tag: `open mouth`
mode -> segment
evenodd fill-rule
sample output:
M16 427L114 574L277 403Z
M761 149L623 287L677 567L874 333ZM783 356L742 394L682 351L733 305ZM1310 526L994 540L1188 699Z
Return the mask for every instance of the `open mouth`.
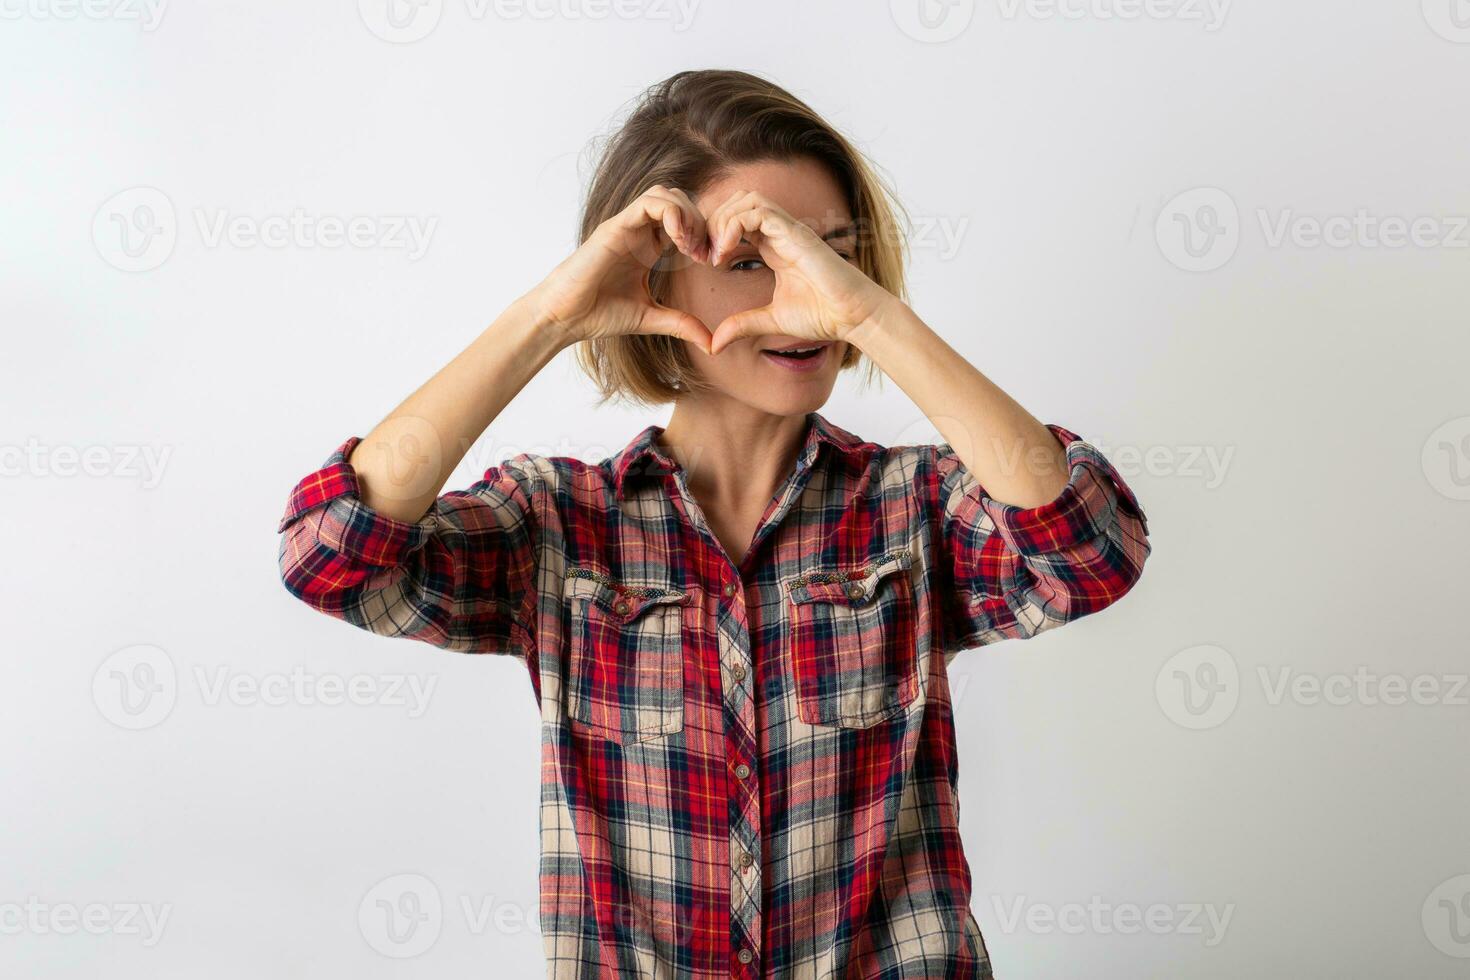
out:
M763 352L773 356L796 361L809 360L819 356L826 347L822 344L806 347L789 348L780 350L770 349Z
M828 349L831 345L831 341L819 342L795 341L779 348L766 348L761 350L761 355L772 363L787 371L807 374L822 371Z

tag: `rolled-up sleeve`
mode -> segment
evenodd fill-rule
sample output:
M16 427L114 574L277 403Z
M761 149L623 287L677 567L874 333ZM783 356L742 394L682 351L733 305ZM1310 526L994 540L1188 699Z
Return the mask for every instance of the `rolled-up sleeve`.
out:
M407 523L377 512L360 499L358 478L348 459L360 439L354 435L337 448L319 469L301 479L292 490L278 527L280 576L286 590L313 608L377 635L417 639L451 651L529 656L534 650L532 619L537 556L534 512L530 503L534 478L521 456L490 469L470 489L442 494L420 521Z
M1150 549L1146 516L1133 492L1100 451L1060 425L1046 425L1065 449L1069 481L1055 499L1028 509L991 499L947 443L934 447L943 562L951 577L939 603L944 612L946 655L1006 638L1025 638L1105 608L1128 592L1139 578Z

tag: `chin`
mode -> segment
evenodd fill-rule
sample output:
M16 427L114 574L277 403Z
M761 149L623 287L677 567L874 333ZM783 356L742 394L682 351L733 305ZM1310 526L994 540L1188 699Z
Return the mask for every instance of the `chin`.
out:
M769 414L789 417L819 410L828 400L833 386L830 382L826 384L807 384L779 386L771 385L758 390L745 391L733 396L752 407Z
M817 370L791 370L784 366L771 364L757 353L757 357L723 365L717 376L708 378L723 396L766 414L790 417L818 410L829 400L839 372L835 358L839 351L829 351L827 363Z

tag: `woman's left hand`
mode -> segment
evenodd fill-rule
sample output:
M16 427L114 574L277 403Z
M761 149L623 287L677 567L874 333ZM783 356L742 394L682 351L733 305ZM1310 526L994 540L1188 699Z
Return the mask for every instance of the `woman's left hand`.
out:
M752 243L777 279L770 304L731 315L714 330L711 354L717 354L732 341L748 336L779 334L814 340L848 341L850 332L896 298L844 258L811 229L756 191L737 192L706 216L706 228L711 247L710 262L717 264L737 247L743 237Z

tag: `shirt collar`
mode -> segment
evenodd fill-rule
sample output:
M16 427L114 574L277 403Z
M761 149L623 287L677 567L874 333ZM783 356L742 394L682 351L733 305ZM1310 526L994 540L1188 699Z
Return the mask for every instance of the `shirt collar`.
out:
M627 482L641 476L651 476L678 471L680 467L677 461L660 448L655 439L664 431L664 426L648 425L609 461L617 497L624 496ZM850 432L835 425L816 412L806 412L806 429L802 447L797 456L796 472L800 472L814 463L822 444L831 445L835 451L852 453L872 446Z

